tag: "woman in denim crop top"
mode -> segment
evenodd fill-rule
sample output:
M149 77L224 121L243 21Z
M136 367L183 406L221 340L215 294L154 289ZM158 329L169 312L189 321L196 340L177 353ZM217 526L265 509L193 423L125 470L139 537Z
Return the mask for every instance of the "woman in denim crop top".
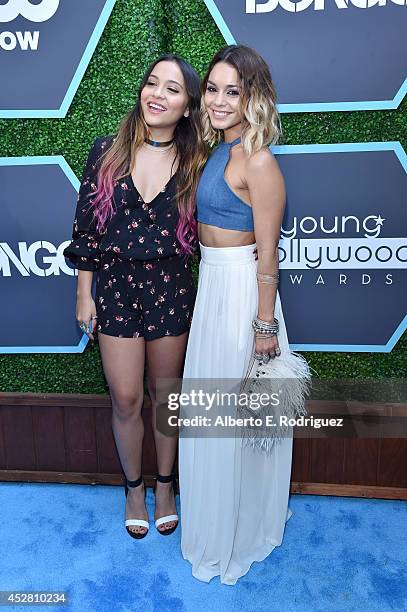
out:
M268 146L278 141L280 130L275 91L268 66L254 50L241 45L231 45L219 51L213 59L203 81L204 138L211 146L216 145L204 168L197 190L196 204L201 257L197 298L193 315L184 369L183 392L191 392L190 381L200 381L200 391L209 379L209 392L217 390L236 392L236 380L244 379L250 363L257 363L286 364L292 358L277 288L279 263L278 245L285 206L285 184L277 162ZM247 444L222 421L223 427L188 428L188 435L179 436L179 470L181 505L181 544L183 557L191 563L193 577L206 582L219 575L222 583L233 584L248 571L252 562L262 560L282 541L285 523L292 513L288 506L292 450L292 428L268 453L262 450L270 445ZM192 403L181 406L181 419L206 414L215 426L227 407L221 404L204 413L194 409ZM305 359L297 355L301 373L308 376L309 372ZM304 410L302 402L298 402L298 413Z

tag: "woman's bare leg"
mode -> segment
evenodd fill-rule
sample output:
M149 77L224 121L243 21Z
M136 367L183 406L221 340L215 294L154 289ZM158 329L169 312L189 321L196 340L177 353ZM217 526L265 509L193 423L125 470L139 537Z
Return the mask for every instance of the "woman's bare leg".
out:
M157 387L157 381L161 378L181 378L188 336L188 331L178 336L168 336L147 342L146 355L147 353L148 387L152 405L152 422L157 454L158 472L163 475L169 475L172 471L174 464L178 440L178 436L166 436L158 430L156 425L157 413L160 408L156 391ZM155 519L164 516L176 513L175 499L172 493L171 483L163 483L157 482L156 489L156 498ZM175 522L171 521L160 525L158 529L164 531L174 526Z
M105 375L109 386L112 403L112 426L116 444L123 469L128 480L137 480L141 474L142 444L144 433L144 428L141 412L144 395L143 385L145 358L145 338L119 338L99 333L99 342ZM148 520L144 497L144 485L129 489L126 504L126 519L137 518ZM136 533L145 533L146 528L138 526L130 526L129 529Z

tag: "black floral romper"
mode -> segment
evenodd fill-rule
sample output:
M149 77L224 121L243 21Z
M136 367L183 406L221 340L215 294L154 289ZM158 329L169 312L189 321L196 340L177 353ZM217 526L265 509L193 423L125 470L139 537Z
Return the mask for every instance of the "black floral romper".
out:
M191 258L183 255L176 234L176 228L179 217L176 201L176 172L171 178L162 191L149 203L144 202L129 175L114 185L115 212L103 234L96 232L96 221L89 203L90 194L95 191L101 154L113 143L113 136L97 138L89 154L79 193L71 243L64 251L64 256L80 270L97 271L96 286L97 331L116 337L143 337L147 340L179 335L190 329L196 292L191 269Z

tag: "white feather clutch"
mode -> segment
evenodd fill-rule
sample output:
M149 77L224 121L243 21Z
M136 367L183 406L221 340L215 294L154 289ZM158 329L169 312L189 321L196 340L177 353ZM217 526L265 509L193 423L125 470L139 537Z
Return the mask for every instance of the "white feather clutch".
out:
M305 407L305 399L311 388L311 374L309 365L303 356L286 348L281 348L281 355L265 363L254 358L254 345L246 375L241 384L240 393L246 395L248 400L244 405L239 402L238 413L240 418L252 417L259 420L257 425L241 428L241 434L246 444L265 452L271 453L276 442L287 436L292 426L288 424L281 417L293 418L307 414ZM270 403L257 407L259 402L249 401L255 397L259 399L259 394L275 395L277 403Z

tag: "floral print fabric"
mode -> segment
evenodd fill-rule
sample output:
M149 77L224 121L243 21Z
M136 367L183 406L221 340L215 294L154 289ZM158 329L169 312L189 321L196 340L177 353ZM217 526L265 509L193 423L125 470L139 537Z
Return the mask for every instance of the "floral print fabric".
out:
M196 292L193 280L190 259L182 255L176 232L179 216L176 200L176 173L172 176L159 194L149 203L144 202L137 190L130 175L115 183L113 197L115 211L104 233L99 233L91 204L92 193L96 190L101 157L114 140L111 136L96 139L89 154L78 197L71 244L64 250L64 254L79 270L97 271L96 293L97 331L117 337L144 337L149 340L165 336L179 335L190 328Z
M130 175L115 183L113 196L115 212L103 234L98 233L96 228L97 224L90 201L97 185L97 175L100 164L100 158L113 142L113 136L96 139L90 151L79 193L72 235L73 241L64 251L64 255L79 269L94 270L100 268L101 253L113 253L125 259L149 260L182 254L176 235L176 229L179 217L176 201L176 173L172 176L159 194L149 203L144 202L133 183Z
M105 334L120 337L144 337L149 340L165 336L178 335L190 329L196 292L189 263L179 256L147 261L135 261L123 260L119 257L106 255L102 259L102 264L97 274L96 306L98 315L97 330Z

